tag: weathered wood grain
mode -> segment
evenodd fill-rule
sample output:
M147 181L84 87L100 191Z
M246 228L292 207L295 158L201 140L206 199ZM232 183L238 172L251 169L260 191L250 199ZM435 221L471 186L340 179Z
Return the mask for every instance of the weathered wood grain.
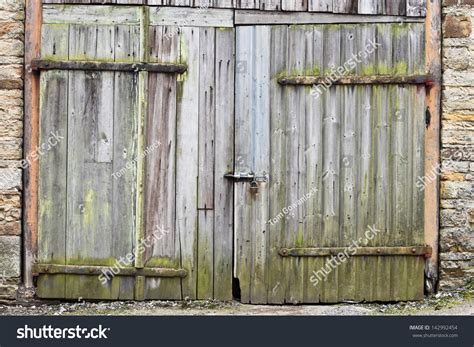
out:
M277 79L279 74L286 69L287 61L287 43L288 27L284 26L272 26L271 31L270 64L270 72L271 76L270 87L270 127L271 131L270 142L270 159L271 170L270 185L269 222L268 229L269 235L268 258L268 280L267 294L269 303L281 304L285 302L285 295L288 282L282 278L283 264L283 260L279 257L277 258L272 255L277 254L280 245L283 243L284 237L283 229L285 224L285 218L275 221L275 219L281 212L285 205L286 186L284 182L286 170L286 144L285 140L286 132L286 111L283 96L284 90L277 83Z
M307 11L308 9L308 0L282 0L282 4L281 4L283 12L284 11Z
M43 24L60 24L105 25L119 24L122 25L126 24L131 25L139 25L140 21L139 13L139 9L135 7L119 6L94 6L78 5L74 6L64 5L43 5Z
M333 8L333 0L308 0L309 2L308 7L309 11L318 12L332 12Z
M198 166L198 187L197 206L199 211L198 254L198 287L198 298L205 299L212 297L214 285L213 278L213 269L214 261L213 257L214 241L214 215L213 211L215 206L215 188L214 184L215 174L215 133L216 121L215 52L216 28L200 28L200 40L199 69L200 73L199 98L199 104L195 106L199 107L199 143Z
M266 24L270 25L275 24L286 24L290 25L295 24L330 24L353 23L396 23L423 22L423 18L396 16L388 16L380 15L376 16L366 15L341 14L306 12L287 12L265 11L239 10L235 10L235 16L234 21L235 25L261 25Z
M153 25L175 26L186 27L234 27L233 18L233 11L226 9L197 9L181 7L159 7L150 9L150 24Z
M197 262L197 239L198 223L197 200L198 189L197 185L198 173L199 123L199 110L197 106L199 102L199 96L196 92L199 88L199 52L200 32L199 28L182 28L181 38L180 62L188 65L188 70L178 80L177 121L176 185L176 205L180 207L176 211L176 228L180 238L181 258L182 267L188 269L188 276L181 281L183 297L188 297L196 300Z
M216 29L216 36L215 49L216 53L215 62L216 113L215 132L215 150L214 205L215 212L214 231L214 298L220 300L232 300L233 248L233 184L224 178L224 173L232 172L234 167L234 116L235 37L234 29Z
M395 242L395 235L413 235L412 213L414 202L413 192L399 201L405 206L397 205L392 197L399 191L406 195L413 184L413 171L423 160L413 144L406 141L414 135L405 131L396 132L399 105L417 104L417 111L408 109L409 120L423 114L422 105L414 100L402 102L396 91L424 89L413 85L399 86L403 79L392 85L337 85L315 93L310 86L285 85L283 89L274 89L273 83L283 80L288 74L309 73L317 76L321 73L329 75L372 41L382 42L382 46L350 65L344 72L359 76L395 76L399 78L417 72L413 64L406 64L412 54L407 43L409 31L415 43L423 40L419 24L404 25L400 28L390 24L357 26L351 25L303 27L285 27L288 34L277 52L275 38L281 42L282 28L272 30L269 61L271 66L270 107L272 116L268 126L271 130L270 219L285 207L290 211L271 223L268 252L267 299L270 303L335 302L342 300L390 300L394 296L399 298L418 297L422 294L420 264L426 251L419 240L403 239L399 244ZM259 231L251 222L259 203L257 199L249 199L243 184L237 184L235 217L236 243L236 275L240 281L243 302L253 302L258 295L257 278L245 271L253 266L251 252L258 252L258 239L246 230ZM236 158L253 158L251 144L239 139L250 138L257 133L248 119L240 119L238 114L251 114L256 109L252 95L261 95L252 89L259 85L250 68L237 78L236 123ZM273 253L276 242L283 247L325 247L331 253L314 258L296 252L295 257L276 258ZM254 37L251 26L237 30L237 55L243 62L251 55ZM356 257L342 261L340 265L331 268L331 254L343 253L353 241L360 247ZM392 178L395 159L400 167L400 182L395 184ZM314 185L317 191L309 199L297 202ZM324 267L331 270L316 282L314 274ZM395 250L407 253L396 256L383 255L384 250ZM390 155L398 143L403 154L399 156ZM251 166L241 163L238 170L252 170ZM404 144L394 141L396 135L406 139ZM393 223L398 212L400 228ZM376 237L367 237L371 229L375 231ZM406 282L413 283L414 288L407 289ZM253 211L245 206L250 203L255 205Z
M426 0L407 0L406 5L406 16L422 17L426 16Z
M235 113L235 172L247 173L252 171L252 152L249 143L252 136L250 115L252 102L252 71L249 65L254 54L252 42L255 28L249 27L241 27L236 29L236 59L238 62L236 74ZM245 182L236 182L234 185L235 193L234 197L235 205L235 217L234 221L235 239L234 243L235 251L235 264L234 276L239 280L241 295L241 301L246 303L251 302L251 277L252 261L251 257L253 245L251 242L253 229L251 223L251 196L249 192L249 183Z
M333 3L333 12L336 13L358 13L358 1L354 0L334 0Z
M67 198L67 104L63 103L67 98L68 73L56 71L46 73L41 76L40 107L40 115L49 115L49 117L41 117L40 128L40 143L47 145L50 138L55 134L60 136L59 140L55 139L56 146L53 147L42 156L39 169L39 189L38 194L39 198L38 227L38 261L56 264L66 264L66 206L64 202ZM65 297L65 276L59 276L55 277L40 277L38 285L38 296L43 297ZM51 171L54 166L55 170Z
M158 232L163 236L150 247L146 261L147 266L170 267L175 268L179 267L181 254L179 242L179 236L176 229L176 151L177 141L176 137L177 107L177 84L176 75L150 73L148 80L148 108L146 124L146 143L148 148L157 147L146 156L145 201L145 236ZM168 39L164 38L167 32L167 27L159 27L156 31L156 36L150 41L150 52L156 52L157 61L179 61L180 40L178 36L173 36ZM181 281L174 279L164 280L146 279L146 298L181 298Z

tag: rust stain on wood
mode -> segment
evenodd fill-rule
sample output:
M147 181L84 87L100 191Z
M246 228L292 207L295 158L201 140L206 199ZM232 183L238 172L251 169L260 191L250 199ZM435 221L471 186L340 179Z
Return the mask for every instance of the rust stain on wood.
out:
M441 0L433 0L427 2L426 30L426 70L434 76L434 83L427 90L426 98L427 110L430 115L430 122L426 129L425 146L425 176L440 166L440 127L441 73ZM426 284L426 288L428 292L435 292L438 281L438 267L439 257L438 253L439 227L439 178L431 181L425 186L425 203L424 212L425 226L425 243L431 246L433 250L432 257L426 262L425 273L427 279Z
M433 78L428 75L393 76L391 75L376 75L372 76L346 76L332 80L328 77L320 76L292 76L279 78L278 82L282 85L317 85L321 84L344 85L369 85L392 84L429 84L433 83Z
M42 12L41 9L41 2L34 0L27 0L25 8L26 14L25 33L25 64L26 68L25 75L25 116L24 145L24 158L33 153L38 145L39 137L39 98L40 82L39 75L30 70L29 66L34 58L38 57L40 53ZM24 238L24 247L25 253L23 261L23 278L26 287L33 287L33 279L31 265L37 253L38 209L38 179L39 165L38 161L32 161L28 167L24 170L24 188L25 192L24 201L24 220L23 224Z

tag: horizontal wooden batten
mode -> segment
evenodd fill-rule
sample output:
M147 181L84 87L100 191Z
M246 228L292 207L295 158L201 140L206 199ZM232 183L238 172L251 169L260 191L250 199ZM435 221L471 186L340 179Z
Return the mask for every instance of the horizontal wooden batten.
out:
M234 11L230 9L189 8L179 7L150 7L150 25L170 26L189 27L234 27Z
M92 6L84 4L82 5L77 4L75 5L43 5L43 24L77 24L86 25L90 24L107 25L112 25L116 24L121 25L140 25L140 8L136 6L116 6L98 5Z
M144 71L160 73L176 73L180 74L185 72L187 70L187 66L183 64L161 63L130 63L108 62L80 61L59 61L36 59L31 62L31 70L80 70L103 71L112 71L133 72Z
M322 84L339 85L351 85L394 84L425 84L429 85L433 83L433 78L428 75L397 76L387 75L374 75L372 76L346 76L333 80L328 76L296 76L282 77L278 79L279 84L284 85L318 85Z
M46 264L35 264L33 267L33 274L37 276L43 274L58 274L81 275L100 275L111 271L112 267L106 266L90 266L68 265ZM122 267L115 276L133 276L156 277L165 277L172 278L176 277L183 278L187 276L187 271L183 269L165 268L141 268L139 269L131 267Z
M284 248L280 249L279 254L284 257L319 257L334 256L347 253L350 256L424 256L429 257L432 253L432 248L428 246L391 247L356 247L352 248L348 247L320 248Z
M290 25L305 24L324 24L363 23L423 23L425 19L421 18L403 16L367 15L358 15L322 13L302 12L270 12L251 10L235 10L235 25L259 25L286 24Z

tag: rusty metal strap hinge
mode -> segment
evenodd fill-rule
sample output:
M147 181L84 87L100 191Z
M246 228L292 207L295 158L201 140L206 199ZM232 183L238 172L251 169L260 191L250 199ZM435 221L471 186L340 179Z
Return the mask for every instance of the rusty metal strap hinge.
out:
M131 72L135 72L144 71L160 73L181 74L187 71L187 65L183 64L165 63L140 63L106 62L84 61L60 61L37 59L33 59L29 67L32 71L47 70L62 70L97 71L108 71Z
M112 272L114 276L129 276L133 277L137 276L152 277L166 277L171 278L176 277L183 278L187 276L187 272L185 269L163 268L150 267L146 268L122 267L118 268L117 274L115 271L116 266L89 266L69 265L47 264L33 264L33 273L36 277L41 274L59 274L82 275L98 275L105 274Z
M348 256L421 256L430 257L432 253L432 247L426 246L389 247L353 247L349 246L345 247L334 247L312 248L284 248L280 249L279 254L283 257L319 257L336 256L340 254L345 254Z
M296 76L279 77L278 83L282 85L299 85L303 86L314 85L322 85L326 86L337 85L369 85L404 84L421 84L430 85L435 82L431 75L407 75L403 76L383 75L359 76L341 76L337 78L331 79L330 76L305 76L300 75Z

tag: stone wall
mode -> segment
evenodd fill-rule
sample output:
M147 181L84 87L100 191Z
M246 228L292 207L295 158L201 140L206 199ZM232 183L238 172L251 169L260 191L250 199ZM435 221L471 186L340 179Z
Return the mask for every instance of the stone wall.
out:
M21 240L21 173L19 162L22 156L23 118L23 77L24 33L24 0L0 0L0 300L14 299L20 278Z
M474 274L474 152L474 35L473 31L474 15L474 0L443 0L443 82L442 117L442 128L441 132L443 169L441 179L441 210L440 235L441 261L440 290L448 290L464 288L468 283L472 284L472 278Z

